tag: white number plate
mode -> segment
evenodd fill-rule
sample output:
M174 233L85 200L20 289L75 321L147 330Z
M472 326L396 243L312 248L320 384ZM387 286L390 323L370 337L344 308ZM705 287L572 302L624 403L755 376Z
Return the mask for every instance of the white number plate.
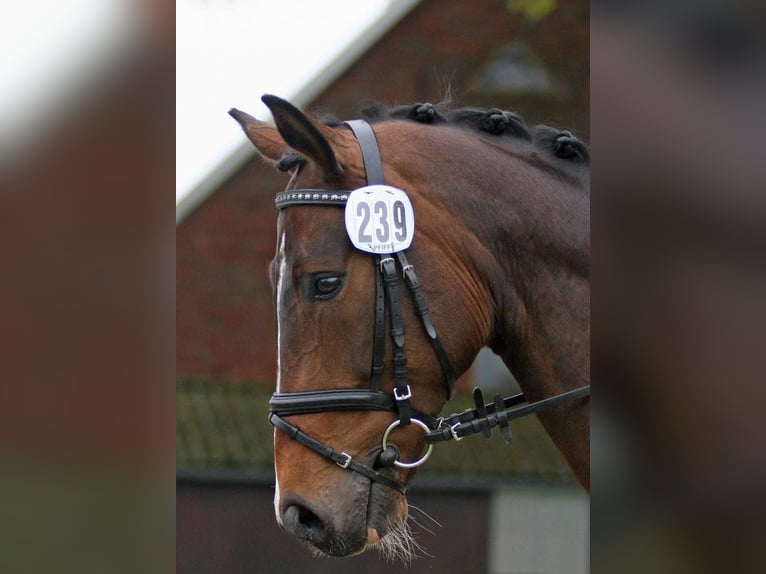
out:
M360 250L372 253L389 254L407 249L411 244L414 234L414 213L407 194L400 189L385 185L373 185L354 190L348 198L345 210L345 218L346 230L353 245Z

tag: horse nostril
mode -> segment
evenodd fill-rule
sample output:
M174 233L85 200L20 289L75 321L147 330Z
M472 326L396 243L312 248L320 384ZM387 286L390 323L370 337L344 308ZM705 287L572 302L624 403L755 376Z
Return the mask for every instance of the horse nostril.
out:
M298 537L306 540L314 544L322 544L328 537L326 525L312 510L301 504L295 503L287 506L283 514L283 527L290 533Z
M291 495L281 501L280 507L281 527L289 534L293 535L317 549L323 554L331 556L347 556L361 551L365 546L369 535L365 520L366 516L365 512L345 514L339 513L327 508L319 501L310 504L304 499L297 495Z
M298 519L300 524L306 529L312 531L324 531L324 525L317 515L315 514L307 508L302 506L298 506Z

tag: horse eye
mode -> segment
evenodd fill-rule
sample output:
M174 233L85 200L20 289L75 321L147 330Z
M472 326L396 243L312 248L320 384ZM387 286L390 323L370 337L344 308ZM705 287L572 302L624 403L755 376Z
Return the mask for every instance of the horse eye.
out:
M333 275L328 276L322 276L317 278L314 283L315 298L322 300L332 298L337 292L342 284L342 280L341 276Z

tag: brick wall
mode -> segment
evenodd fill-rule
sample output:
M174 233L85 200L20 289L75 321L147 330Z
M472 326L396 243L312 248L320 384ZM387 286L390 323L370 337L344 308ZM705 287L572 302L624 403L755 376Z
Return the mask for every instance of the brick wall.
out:
M284 187L286 183L284 175L265 167L256 159L249 163L215 193L177 229L176 246L176 305L177 373L187 375L205 375L233 380L254 380L272 384L276 370L275 359L276 353L271 289L267 274L267 265L273 256L276 212L273 202L273 192Z

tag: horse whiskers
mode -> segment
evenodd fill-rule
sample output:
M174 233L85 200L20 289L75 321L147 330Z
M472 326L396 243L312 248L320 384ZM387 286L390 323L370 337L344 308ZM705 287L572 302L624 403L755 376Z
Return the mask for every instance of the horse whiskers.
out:
M413 517L410 517L410 521L419 528L430 534L435 536L437 532L435 532L423 524Z
M409 523L414 524L419 530L423 530L432 535L437 535L433 530L418 520L411 511L405 519L388 519L386 528L387 534L376 543L368 547L376 548L389 563L400 559L404 565L409 566L414 559L425 557L433 558L416 539L414 530ZM347 543L340 536L332 541L331 545L323 550L316 547L308 541L302 541L304 546L311 551L315 558L328 558L334 556L347 556ZM413 510L430 522L430 526L443 527L440 523L421 508L409 504L409 509ZM355 553L360 553L362 549Z
M442 525L434 518L421 508L409 503L408 505L409 509L414 510L421 514L424 518L428 519L431 523L437 527L442 528ZM411 518L417 523L412 515L410 515Z
M410 521L418 528L432 535L436 535L436 533L432 530L427 527L414 518L410 518Z
M441 529L442 525L422 509L411 504L410 503L409 508L416 511L431 523L427 526L416 518L414 514L410 511L408 519L419 528L427 532L432 535L437 535L430 527L437 527Z
M379 550L380 553L387 561L392 562L398 559L402 561L405 565L409 565L414 559L424 556L431 557L417 541L414 536L411 528L407 521L389 521L388 532L375 547Z

